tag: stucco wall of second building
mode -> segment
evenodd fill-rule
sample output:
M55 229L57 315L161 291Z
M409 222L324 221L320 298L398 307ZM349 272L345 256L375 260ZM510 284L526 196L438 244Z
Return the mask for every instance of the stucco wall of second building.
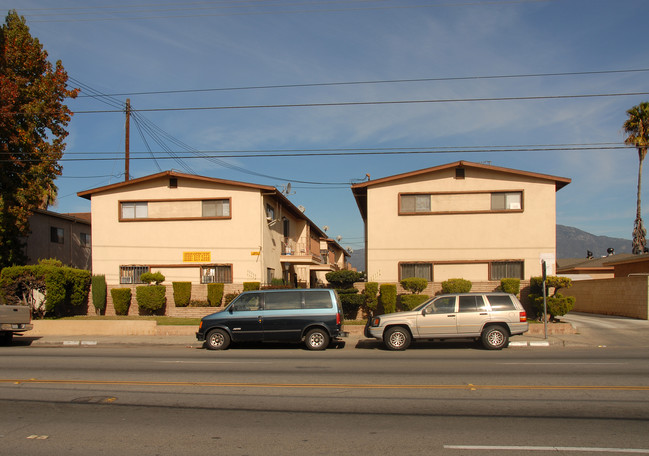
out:
M262 242L260 216L262 210L260 189L179 179L177 188L169 188L165 178L157 180L141 182L128 187L128 192L122 189L110 190L92 196L92 210L93 274L105 274L108 284L119 284L119 269L121 265L150 265L152 271L161 270L166 276L166 282L177 281L200 282L200 263L188 264L183 262L183 252L210 252L209 264L232 264L233 283L263 280L262 266L258 256L250 254L258 251ZM231 218L215 220L167 220L119 221L120 200L140 201L192 199L216 199L231 198ZM155 267L163 264L165 268Z
M540 259L541 253L554 255L556 246L555 183L532 177L468 168L465 179L456 179L454 168L430 174L415 176L370 187L368 191L367 259L368 281L395 282L399 280L399 262L436 262L433 280L437 281L459 276L471 280L488 280L488 265L475 261L500 260L524 260L525 278L541 274ZM523 212L495 213L471 213L399 215L399 194L449 192L461 194L468 192L488 192L523 191Z

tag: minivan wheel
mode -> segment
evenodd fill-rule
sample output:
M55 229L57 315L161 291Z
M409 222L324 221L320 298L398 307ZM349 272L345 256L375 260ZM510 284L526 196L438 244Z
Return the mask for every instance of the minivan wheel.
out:
M329 344L330 340L329 336L325 330L320 328L314 328L307 332L305 339L305 344L307 349L312 350L324 350Z
M231 340L229 334L225 331L221 329L216 329L209 332L206 338L206 347L211 350L224 350L228 348Z
M497 325L493 326L490 326L485 329L482 334L481 340L484 347L489 350L499 350L507 346L509 337L508 331L504 327Z
M403 350L407 349L410 345L411 341L411 336L408 330L401 326L395 326L397 327L392 327L387 330L384 335L384 344L388 349L393 350Z

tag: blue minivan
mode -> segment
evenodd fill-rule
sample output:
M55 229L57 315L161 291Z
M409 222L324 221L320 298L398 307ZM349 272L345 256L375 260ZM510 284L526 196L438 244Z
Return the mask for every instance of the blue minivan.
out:
M196 336L199 341L205 341L205 345L209 350L226 350L232 342L262 341L303 342L309 350L324 350L333 342L347 335L343 329L344 318L340 300L335 290L327 289L280 289L243 292L228 305L224 310L207 316L202 319Z

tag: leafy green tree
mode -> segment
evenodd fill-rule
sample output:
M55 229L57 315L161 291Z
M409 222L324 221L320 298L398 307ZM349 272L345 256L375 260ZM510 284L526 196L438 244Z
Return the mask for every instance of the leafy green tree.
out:
M58 163L65 148L66 127L72 114L63 102L67 97L75 98L79 90L67 88L67 74L59 60L53 66L47 59L48 55L37 38L32 37L23 17L11 10L0 28L0 268L24 262L23 245L20 238L29 235L28 217L38 208L46 208L55 201L57 189L53 180L61 174L61 167Z
M636 218L634 224L632 247L632 253L637 254L644 253L646 246L646 230L643 223L641 215L641 181L643 161L647 153L647 148L649 144L649 102L643 102L638 105L633 107L627 111L628 117L623 126L624 130L627 135L625 143L636 147L638 152L639 159L637 193L637 199Z

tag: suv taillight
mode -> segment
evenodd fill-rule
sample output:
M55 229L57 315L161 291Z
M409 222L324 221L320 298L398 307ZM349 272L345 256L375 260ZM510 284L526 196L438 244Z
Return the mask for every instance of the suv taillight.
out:
M340 325L342 320L341 315L341 314L339 311L336 315L336 325Z
M521 311L520 314L520 322L526 322L527 320L526 313L525 311Z

